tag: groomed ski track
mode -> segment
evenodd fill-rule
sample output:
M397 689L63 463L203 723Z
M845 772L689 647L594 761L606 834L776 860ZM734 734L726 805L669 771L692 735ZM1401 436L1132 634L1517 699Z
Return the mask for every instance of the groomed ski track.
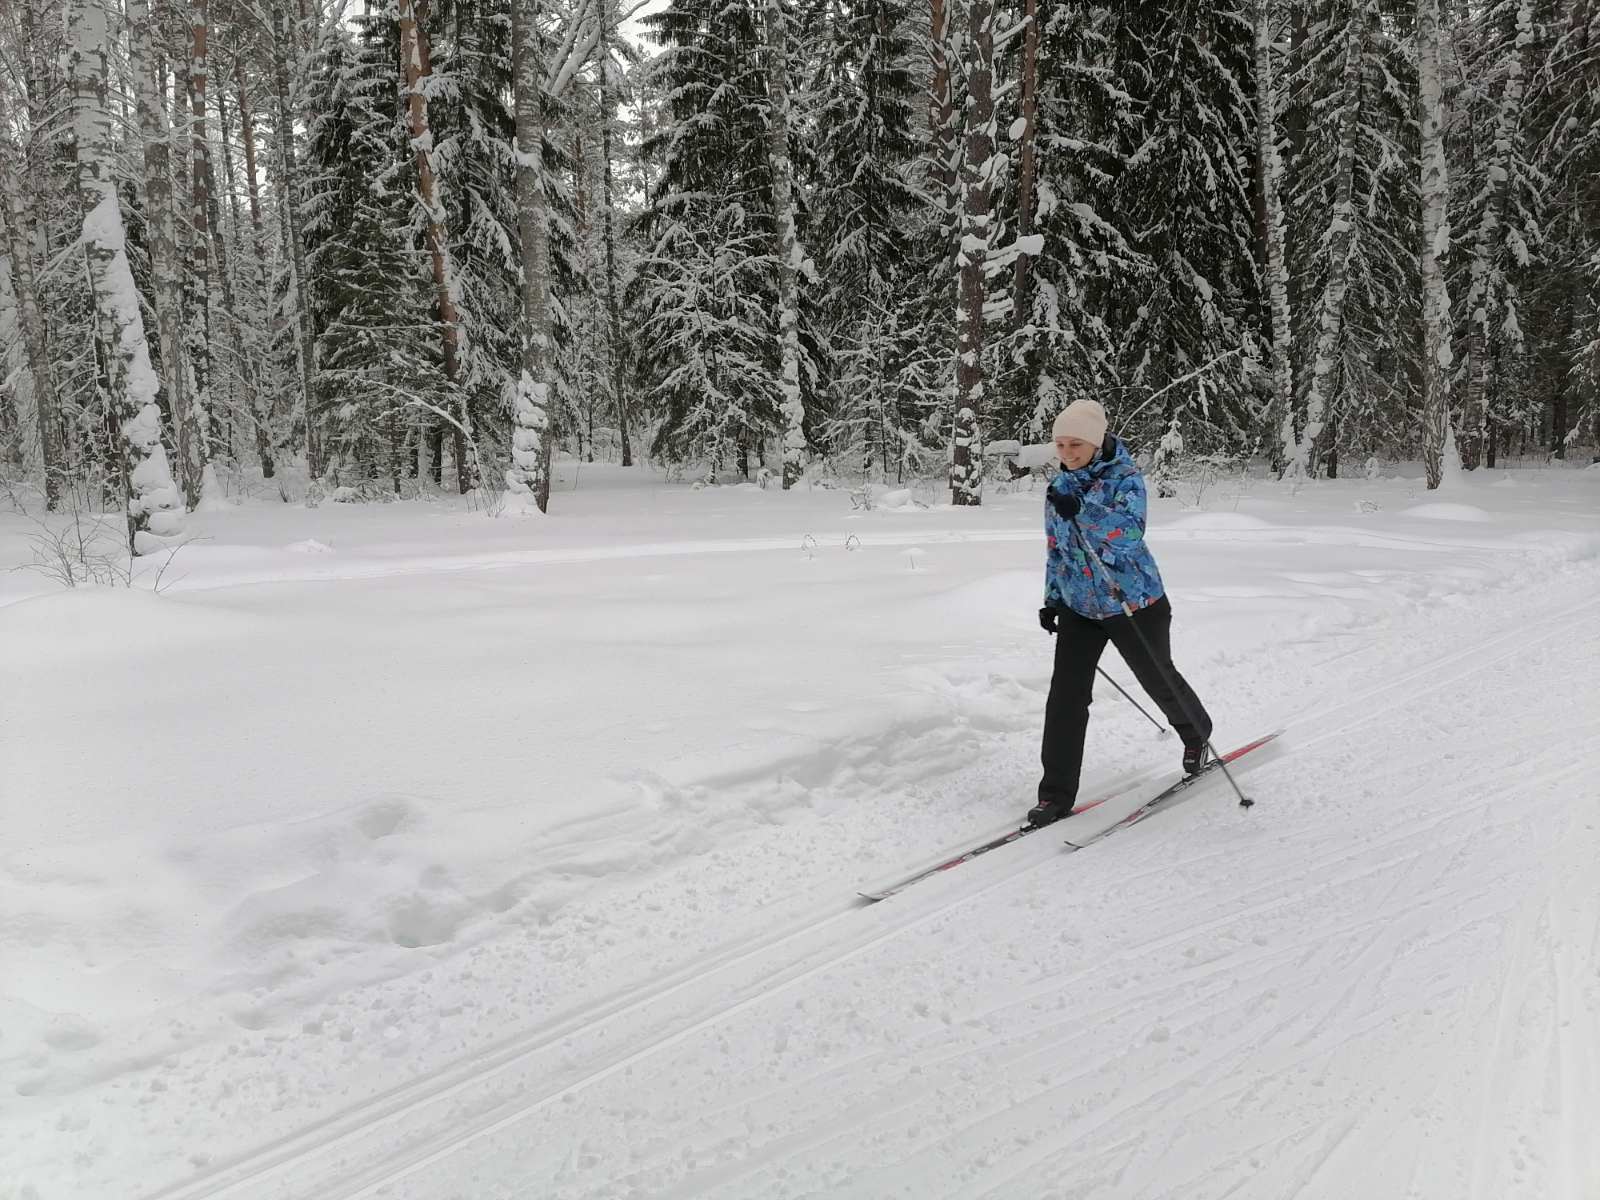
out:
M1257 808L1241 814L1218 778L1177 808L1071 856L1052 832L1029 838L869 908L845 893L785 927L730 943L582 1012L544 1023L230 1162L217 1162L143 1200L428 1198L1043 1197L1448 1197L1589 1200L1600 1194L1600 923L1600 793L1595 764L1600 603L1563 606L1295 717L1274 753L1247 773Z

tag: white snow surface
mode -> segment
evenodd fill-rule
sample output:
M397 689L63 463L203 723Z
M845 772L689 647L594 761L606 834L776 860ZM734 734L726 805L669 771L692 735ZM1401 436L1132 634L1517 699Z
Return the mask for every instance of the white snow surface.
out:
M647 470L565 464L545 521L494 521L453 499L308 508L262 497L203 507L155 593L150 559L132 588L62 591L37 572L0 573L0 1200L420 1200L879 1197L1064 1200L1349 1197L1595 1200L1600 1170L1600 471L1479 472L1430 495L1415 468L1380 480L1231 484L1152 503L1149 537L1173 599L1175 658L1215 714L1222 748L1282 727L1280 743L1239 774L1257 804L1243 811L1219 780L1177 807L1074 854L1061 845L1176 775L1179 748L1103 684L1092 715L1084 789L1108 804L870 907L854 895L1002 830L1029 807L1052 645L1037 626L1043 555L1038 481L957 510L926 488L908 505L854 509L847 490L668 486ZM28 562L35 525L0 514L0 567Z

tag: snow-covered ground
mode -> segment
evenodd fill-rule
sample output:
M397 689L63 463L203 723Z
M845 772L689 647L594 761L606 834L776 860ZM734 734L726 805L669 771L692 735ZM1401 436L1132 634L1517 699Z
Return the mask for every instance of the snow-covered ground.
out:
M1596 1200L1600 1184L1600 468L1491 472L1431 495L1411 476L1305 485L1223 483L1153 504L1150 536L1173 598L1176 659L1212 709L1224 747L1283 726L1280 747L1241 775L1258 804L1244 812L1221 786L1075 855L1043 833L867 908L853 894L1006 827L1029 806L1051 646L1034 619L1042 584L1039 493L991 494L979 511L897 504L858 511L844 492L670 487L647 472L568 465L549 518L491 520L454 500L308 509L262 497L201 513L160 587L60 591L35 571L0 573L0 1200L830 1198L1380 1197ZM1103 685L1091 727L1086 794L1175 777L1179 747ZM0 514L0 567L31 558L29 522ZM1109 819L1133 800L1127 791L1059 830Z

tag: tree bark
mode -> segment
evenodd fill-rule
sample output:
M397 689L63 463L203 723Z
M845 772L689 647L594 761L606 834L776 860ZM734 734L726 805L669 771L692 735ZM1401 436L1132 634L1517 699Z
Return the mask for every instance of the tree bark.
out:
M397 0L397 21L399 29L408 130L416 163L418 195L427 218L425 231L440 326L445 377L455 386L461 379L459 359L461 328L456 302L456 286L449 252L445 210L439 198L439 183L434 164L434 148L428 113L428 101L422 81L432 74L431 51L425 25L429 10L428 0ZM472 473L467 460L471 418L463 395L458 406L457 423L452 428L459 492L466 493L472 484Z
M189 373L183 393L183 407L172 411L179 440L179 466L187 507L192 511L200 499L204 471L208 460L211 360L210 288L207 225L209 150L206 131L208 0L190 0L190 56L187 70L182 73L187 82L191 114L190 127L191 213L190 268L185 280L187 295L184 316L187 346L184 358Z
M1021 69L1021 117L1023 121L1018 176L1018 240L1026 238L1034 232L1037 168L1036 159L1039 21L1038 0L1024 0L1024 38ZM1029 322L1028 281L1031 256L1024 251L1018 253L1014 267L1013 300L1013 320L1018 326Z
M1273 411L1282 428L1292 432L1293 382L1291 349L1292 339L1282 193L1282 166L1277 147L1278 80L1272 58L1272 17L1274 0L1257 0L1255 17L1256 55L1257 155L1263 230L1266 253L1265 269L1271 321L1271 349L1270 370ZM1292 442L1281 449L1285 459L1293 452Z
M304 236L299 205L301 190L300 172L294 142L294 124L290 96L290 68L299 54L283 6L272 5L273 19L273 70L281 183L280 203L288 252L286 257L290 273L289 294L285 301L288 319L294 330L304 426L305 450L310 480L318 480L325 469L320 436L316 428L314 406L316 366L309 308L304 288L307 277Z
M30 203L25 184L12 159L11 146L7 135L0 131L0 246L9 255L12 286L29 374L40 441L47 511L55 511L59 503L65 466L56 383L51 361L47 325L40 302L38 281L27 231L27 212L40 210Z
M83 240L99 322L108 346L107 362L109 415L119 436L119 463L126 502L128 547L135 556L162 548L165 539L182 533L185 521L162 441L157 377L151 364L137 292L126 251L125 234L113 173L115 148L110 111L106 103L109 35L105 10L99 0L72 0L69 12L70 60L74 92L77 189L83 214Z
M1450 310L1442 263L1448 250L1450 233L1447 214L1448 178L1442 123L1441 84L1439 74L1439 0L1416 0L1419 89L1421 228L1422 243L1420 253L1424 352L1422 362L1422 449L1428 489L1438 488L1444 471L1449 418Z
M544 74L536 26L537 0L512 0L512 46L516 141L516 191L521 262L522 314L520 334L521 370L510 399L513 414L512 461L506 472L509 505L516 511L547 511L549 502L549 467L553 429L550 417L549 378L549 222L547 188L543 164L543 144L545 131Z
M252 242L253 294L256 302L265 309L271 305L266 268L268 260L265 231L261 213L258 159L253 114L243 56L238 54L235 59L235 78L241 136L244 150L245 173ZM276 406L269 395L261 405L255 440L264 478L273 478L276 472L273 426Z
M148 0L127 0L130 64L136 91L138 121L142 140L145 194L154 303L161 354L161 380L175 428L187 411L185 383L182 307L183 301L169 132L154 51L158 20L151 11Z
M945 233L953 238L956 187L955 152L956 140L950 42L950 4L956 0L931 0L929 123L932 146L933 174L937 194L935 198Z
M804 473L809 450L804 429L804 411L799 378L798 299L798 270L802 255L796 233L793 174L790 141L790 88L787 48L787 22L782 0L766 0L767 79L771 111L768 130L774 218L777 236L779 297L778 328L781 391L784 417L783 489L791 489Z
M609 361L621 443L622 466L632 466L631 439L628 420L624 350L615 250L615 208L612 161L612 141L615 110L609 87L610 60L607 35L608 27L603 21L599 41L599 102L602 130L604 232L606 267L606 300L611 343Z
M993 9L991 0L972 0L969 11L967 74L968 96L965 119L967 138L963 177L964 211L958 259L960 295L956 364L957 405L951 473L952 504L971 507L981 503L981 449L978 445L979 418L984 408L985 384L983 369L985 278L991 235L991 185L995 140L995 121L992 91L993 71Z

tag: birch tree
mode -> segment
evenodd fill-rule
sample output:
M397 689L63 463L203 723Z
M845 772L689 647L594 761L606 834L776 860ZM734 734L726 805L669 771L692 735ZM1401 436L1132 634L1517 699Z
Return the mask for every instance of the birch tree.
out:
M1422 425L1423 459L1428 489L1436 489L1441 482L1449 433L1449 369L1451 365L1449 301L1441 261L1448 252L1450 233L1446 208L1448 196L1448 169L1444 149L1439 58L1440 53L1439 0L1416 0L1419 89L1421 232L1420 262L1423 292Z
M121 469L130 552L137 555L156 550L185 529L180 495L174 484L162 438L157 378L150 359L138 297L126 251L125 232L114 178L115 146L107 97L107 52L111 40L101 0L72 0L68 11L78 195L83 217L83 242L97 312L110 352L105 367L109 384L107 402L121 441Z
M548 201L543 159L545 80L536 21L539 0L512 0L512 44L516 130L516 189L522 277L521 363L518 379L509 400L513 415L511 463L507 470L508 508L512 512L546 511L549 500L549 458L552 423L550 409L550 311Z

